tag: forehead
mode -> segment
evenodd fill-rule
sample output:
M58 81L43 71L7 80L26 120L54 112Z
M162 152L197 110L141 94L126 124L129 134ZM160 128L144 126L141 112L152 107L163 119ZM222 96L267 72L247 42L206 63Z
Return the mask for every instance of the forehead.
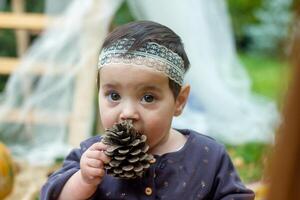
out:
M151 68L144 66L131 65L121 64L112 64L101 68L100 73L100 85L109 84L120 84L129 87L129 86L144 85L158 85L162 87L167 86L168 86L168 77L163 73Z

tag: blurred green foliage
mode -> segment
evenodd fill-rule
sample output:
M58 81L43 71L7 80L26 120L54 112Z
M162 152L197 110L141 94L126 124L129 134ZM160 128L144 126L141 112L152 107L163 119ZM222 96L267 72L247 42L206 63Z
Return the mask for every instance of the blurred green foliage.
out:
M16 50L17 48L15 34L13 30L0 29L0 56L11 57L16 57L17 52ZM42 13L44 10L44 5L45 1L43 0L24 0L25 4L25 11L27 12L38 13ZM0 92L3 91L3 90L8 79L8 76L0 76ZM6 12L10 12L12 11L11 4L11 0L7 0L3 9L2 7L2 11Z
M26 11L29 12L38 13L42 13L44 12L45 2L44 0L25 0L26 4Z
M245 67L252 81L252 91L257 94L262 95L277 102L278 106L280 106L285 95L288 85L290 74L290 68L288 62L284 58L278 57L272 57L264 55L258 54L252 54L246 53L248 54L240 54L239 57L241 62Z
M7 30L1 29L0 32L0 56L12 56L12 57L16 56L16 42L15 35L13 30ZM26 2L25 5L26 6L25 9L26 12L38 13L42 13L44 10L44 1L42 0L23 0ZM4 9L3 7L3 11L9 12L12 10L11 5L11 0L7 0Z
M15 35L13 30L5 30L1 29L0 32L0 47L1 45L0 50L0 56L6 56L15 57L16 55L16 42Z
M228 9L231 17L231 21L235 38L237 46L242 50L246 50L248 46L251 41L251 39L247 34L245 30L245 27L250 24L254 24L259 22L256 16L255 17L255 12L262 4L262 0L227 0Z
M249 143L247 144L235 146L227 145L226 147L241 178L243 182L247 182L246 183L258 181L262 179L264 168L270 153L269 153L271 148L269 145L258 143Z
M252 81L252 91L257 94L263 96L276 102L279 108L281 107L286 93L290 75L290 67L286 60L280 58L272 57L264 55L256 54L248 54L240 53L239 56L241 62L247 71ZM257 143L249 143L247 144L234 146L232 145L227 145L227 149L235 165L242 180L247 183L261 180L262 178L265 166L265 162L269 155L271 150L271 146L267 144Z
M235 37L236 43L240 49L244 49L247 50L247 47L251 41L251 39L244 28L250 24L255 24L259 23L259 19L255 16L255 12L262 6L263 0L227 0L228 9L231 17L231 20ZM134 20L134 18L130 12L126 0L122 5L115 16L112 22L112 28L117 26ZM0 54L3 48L8 50L7 54L12 55L16 53L11 51L11 49L15 49L14 38L13 36L7 36L3 37L2 35L11 35L8 30L0 34L0 44L3 44L4 46L1 45ZM44 9L45 0L26 0L26 12L36 12L41 13ZM6 8L5 6L4 11L11 11L11 0L7 0ZM11 44L11 46L8 46L4 43Z
M112 27L114 27L130 22L135 20L135 19L132 15L129 9L127 2L125 1L118 10L114 17L113 21L112 22Z
M41 13L44 11L45 0L23 0L25 3L25 10L26 12ZM5 8L4 6L3 11L12 11L12 6L11 8L12 2L12 0L5 0L7 1L3 0L5 1Z
M0 76L0 94L4 89L9 77L7 76Z

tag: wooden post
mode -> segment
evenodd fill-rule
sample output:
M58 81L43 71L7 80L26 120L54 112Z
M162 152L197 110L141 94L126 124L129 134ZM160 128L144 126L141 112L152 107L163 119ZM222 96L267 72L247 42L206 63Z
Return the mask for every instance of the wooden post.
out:
M17 43L17 53L18 57L19 57L23 56L29 45L29 35L28 31L24 30L17 30L15 31ZM12 0L12 9L14 13L20 14L24 13L25 9L25 5L24 0Z
M77 79L75 82L74 100L73 105L73 109L70 126L69 137L69 144L73 146L77 146L85 139L91 135L94 111L95 108L94 103L96 86L95 79L96 81L96 76L97 52L93 52L93 55L87 55L86 52L90 52L91 46L90 35L95 33L87 32L88 28L83 28L81 37L83 41L81 43L81 48L80 52L82 57L85 60L80 64L83 65L77 75ZM89 16L87 16L87 20L88 19L98 10L92 9L89 12ZM90 26L89 22L85 22L84 25ZM94 1L94 4L99 3L99 1ZM96 4L93 8L97 8Z
M96 63L90 62L91 66L85 65L78 74L76 82L75 90L73 106L73 110L70 124L69 135L68 140L69 138L69 144L75 147L79 145L82 141L91 135L93 119L94 99L95 92L94 81L92 81L94 78L94 72L92 66Z
M80 67L82 71L78 72L78 78L76 82L76 90L74 96L73 111L75 118L72 118L70 126L69 137L69 144L77 146L84 139L85 139L91 135L93 121L88 121L93 119L94 121L95 109L99 110L95 106L96 84L96 72L98 57L98 51L99 47L95 46L100 44L96 44L92 36L95 35L98 37L102 37L100 41L102 41L107 33L109 27L109 23L112 19L114 12L110 18L105 23L99 24L93 24L95 23L93 19L98 19L98 12L103 12L106 8L105 1L99 0L94 0L90 10L87 17L86 16L87 21L82 25L87 26L97 26L97 30L92 30L89 28L83 28L82 34L81 38L85 40L82 41L81 56L86 59L83 62L84 67ZM110 4L116 8L122 3L119 0L118 3L112 3ZM91 53L87 55L86 52L93 52Z

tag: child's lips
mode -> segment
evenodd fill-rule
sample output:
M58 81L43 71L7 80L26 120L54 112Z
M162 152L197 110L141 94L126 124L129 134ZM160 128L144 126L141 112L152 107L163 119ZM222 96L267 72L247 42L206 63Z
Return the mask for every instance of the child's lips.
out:
M145 134L144 133L142 130L138 129L136 129L137 132L141 134Z
M143 135L147 136L146 132L143 130L137 130L138 133Z
M134 129L139 133L140 133L144 134L144 130L141 128L134 125Z

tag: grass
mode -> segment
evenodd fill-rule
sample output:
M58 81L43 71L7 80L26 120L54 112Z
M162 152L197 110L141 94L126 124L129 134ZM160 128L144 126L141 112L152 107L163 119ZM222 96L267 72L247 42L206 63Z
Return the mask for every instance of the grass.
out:
M228 151L237 170L243 182L248 183L255 182L261 180L263 176L263 173L266 161L269 154L270 146L266 144L256 143L249 143L244 145L234 146L228 145L226 146Z
M279 106L284 96L284 94L287 88L288 79L289 75L289 70L288 63L284 60L274 57L270 57L258 55L250 54L240 54L240 61L245 67L249 75L252 80L252 91L257 94L262 95L268 98L276 101Z
M240 60L244 66L248 73L252 81L252 89L253 93L264 96L265 97L276 102L279 108L281 107L283 102L284 96L287 89L288 82L289 78L289 67L286 61L277 58L271 57L252 54L239 54ZM267 144L255 143L250 143L246 144L237 146L227 145L227 149L240 176L243 181L247 183L252 182L258 181L262 179L264 170L265 164L270 152L271 146Z

